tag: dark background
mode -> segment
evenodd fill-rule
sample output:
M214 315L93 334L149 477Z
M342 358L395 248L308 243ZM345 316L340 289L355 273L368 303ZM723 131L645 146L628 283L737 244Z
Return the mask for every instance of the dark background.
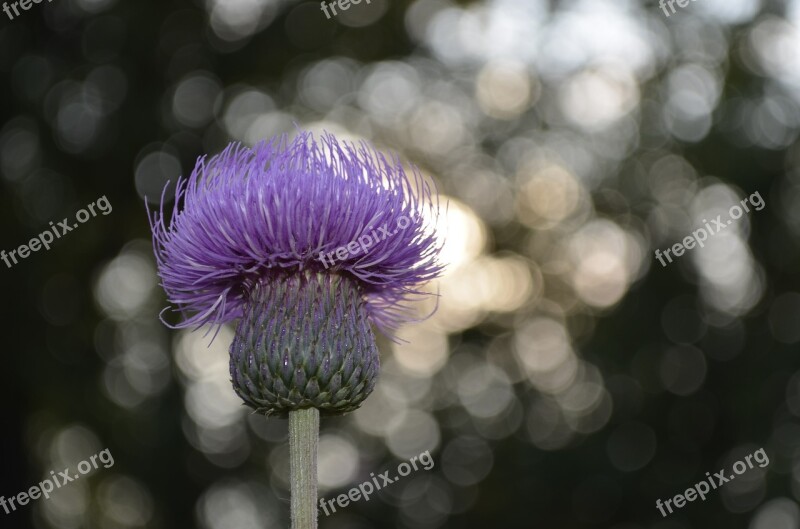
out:
M300 127L370 141L418 166L451 204L442 219L448 273L430 289L442 294L437 316L399 333L409 344L381 343L384 368L379 386L362 409L346 417L323 421L319 495L329 498L428 449L434 457L434 470L420 471L320 522L322 527L542 527L562 529L800 528L800 350L800 143L800 1L698 0L667 18L657 5L623 1L548 2L533 0L362 2L328 21L316 3L281 0L170 1L57 0L38 4L11 21L0 12L0 205L2 249L9 251L105 195L114 212L96 217L10 269L0 262L5 344L2 366L2 496L10 497L108 447L116 463L0 519L0 527L250 529L288 526L286 421L251 416L236 400L226 374L227 328L211 346L203 333L171 332L157 318L166 303L155 273L144 199L156 200L167 181L189 173L199 155L217 152L233 139L249 143ZM771 462L663 519L655 508L656 499L668 499L763 446ZM664 268L652 257L756 191L767 204Z

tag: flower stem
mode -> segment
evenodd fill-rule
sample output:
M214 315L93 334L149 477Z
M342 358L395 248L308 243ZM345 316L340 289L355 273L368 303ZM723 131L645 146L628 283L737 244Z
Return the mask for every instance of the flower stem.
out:
M317 529L317 453L319 434L319 411L315 408L309 408L289 412L290 473L291 489L291 511L292 529Z

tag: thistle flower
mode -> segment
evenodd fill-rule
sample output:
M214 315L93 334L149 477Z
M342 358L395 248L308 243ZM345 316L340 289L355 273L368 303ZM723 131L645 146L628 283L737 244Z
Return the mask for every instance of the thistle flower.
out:
M440 275L437 241L425 218L434 219L438 211L430 189L416 170L409 176L396 158L388 159L366 144L346 144L327 134L318 142L310 133L301 133L291 143L285 136L248 148L234 142L212 159L200 158L190 178L179 180L169 226L165 222L164 206L150 218L158 271L169 300L186 318L175 327L182 328L239 321L230 351L230 370L234 389L247 405L265 414L284 416L297 409L315 408L324 414L339 414L357 409L374 387L380 365L371 323L387 336L412 317L406 302L422 294L417 285Z

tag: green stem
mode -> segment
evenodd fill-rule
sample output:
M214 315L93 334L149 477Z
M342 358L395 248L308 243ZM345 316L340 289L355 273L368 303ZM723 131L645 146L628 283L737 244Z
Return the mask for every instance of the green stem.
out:
M319 411L315 408L309 408L289 412L290 473L291 489L291 511L292 529L317 529L317 453L319 434Z

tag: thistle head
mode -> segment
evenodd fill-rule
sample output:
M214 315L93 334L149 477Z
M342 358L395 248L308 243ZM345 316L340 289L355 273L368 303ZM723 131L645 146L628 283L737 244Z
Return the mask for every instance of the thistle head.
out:
M175 203L168 224L163 208L150 217L158 271L169 301L186 317L175 327L192 327L238 321L236 335L231 348L231 375L235 390L249 406L268 414L283 415L294 409L315 407L328 414L343 413L357 408L374 387L380 361L370 323L387 335L412 317L408 302L422 293L418 285L438 276L443 268L436 259L440 248L432 228L439 211L430 189L415 169L409 177L396 157L389 159L366 144L346 144L327 134L319 141L304 132L291 142L284 136L249 148L233 142L219 156L200 158L190 177L177 183Z

